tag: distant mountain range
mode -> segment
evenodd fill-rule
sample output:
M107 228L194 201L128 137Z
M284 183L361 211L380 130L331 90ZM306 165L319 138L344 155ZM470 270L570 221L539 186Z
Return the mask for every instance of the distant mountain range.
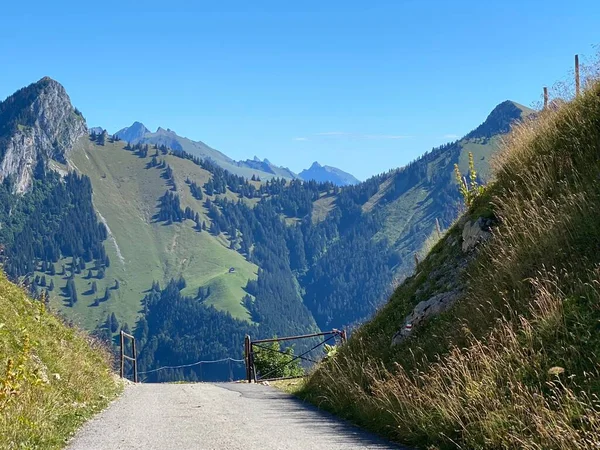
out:
M298 175L286 167L277 166L266 159L262 160L256 156L252 159L241 161L236 161L219 151L200 141L194 141L178 135L170 129L159 128L153 133L141 123L136 121L131 126L123 128L115 133L118 138L132 144L149 144L164 145L172 149L181 150L204 159L209 159L221 167L236 175L244 176L249 179L253 176L266 179L278 178L291 179L313 180L321 182L330 182L339 186L354 184L360 182L355 177L339 169L329 166L322 166L315 162L309 170L304 170ZM89 130L98 133L102 131L102 127L94 127Z
M358 184L360 181L352 175L337 168L330 166L321 166L316 160L309 169L306 169L301 172L298 177L306 181L313 180L319 182L331 182L336 185L340 186L344 186Z

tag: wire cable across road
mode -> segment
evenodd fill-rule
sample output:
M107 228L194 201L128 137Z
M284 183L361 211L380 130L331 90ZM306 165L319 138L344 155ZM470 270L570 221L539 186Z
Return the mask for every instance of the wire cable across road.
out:
M191 367L196 366L202 364L206 364L224 362L228 361L242 363L246 361L242 359L227 358L222 359L206 361L200 361L193 363L183 365L175 366L165 366L147 371L139 372L139 374L146 374L156 372L161 370L170 369L175 369Z

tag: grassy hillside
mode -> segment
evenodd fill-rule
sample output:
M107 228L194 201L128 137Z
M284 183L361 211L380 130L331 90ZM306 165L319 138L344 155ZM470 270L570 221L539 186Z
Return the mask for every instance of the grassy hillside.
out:
M459 214L461 206L456 188L453 170L454 164L458 164L462 173L466 173L468 168L468 154L472 153L479 178L485 183L491 178L490 161L497 152L503 135L509 130L512 123L530 116L534 111L514 102L506 101L496 107L490 114L484 123L460 140L437 148L405 167L391 172L383 176L378 191L362 205L363 214L381 214L384 218L384 223L373 238L378 241L385 239L398 255L400 261L394 270L402 278L412 271L414 266L414 254L422 255L427 252L438 237L436 229L436 218L443 230L449 227ZM316 202L313 214L313 222L322 221L336 205L333 197L324 197Z
M107 405L120 389L111 372L111 363L108 352L79 331L68 326L45 310L43 303L30 300L22 289L7 281L4 274L0 272L0 448L34 448L53 449L62 448L65 441L83 421Z
M600 86L596 85L582 96L554 111L544 111L536 118L516 128L502 150L495 181L461 220L453 226L374 318L358 330L336 356L316 370L299 393L319 405L403 443L425 448L485 448L566 449L597 448L600 437L600 407L596 398L600 391L598 324L600 320L600 226L600 158ZM408 337L393 346L392 339L404 326L407 317L418 303L455 291L459 300L449 309L420 323ZM466 254L461 248L463 227L482 216L494 223L492 237L480 251Z
M188 283L183 294L194 296L200 286L210 287L211 293L206 302L241 319L250 319L241 302L247 280L256 278L257 268L238 253L226 247L226 240L193 229L194 223L189 220L167 226L152 219L157 211L158 200L169 187L158 168L146 168L150 158L140 158L132 152L123 150L125 144L121 141L98 146L86 138L82 138L71 156L71 164L80 172L90 177L94 193L94 206L111 232L105 248L111 262L104 279L85 279L87 268L76 280L80 300L71 308L56 288L51 302L87 329L93 329L113 311L119 319L133 325L140 309L140 302L154 280L164 285L168 279L183 276ZM203 203L191 197L189 186L184 182L188 178L202 186L209 178L211 174L189 161L169 155L160 156L172 167L183 209L188 205L210 225ZM97 283L99 296L104 296L105 288L114 286L115 280L119 280L119 290L111 290L111 299L92 307L96 295L87 293L93 280ZM66 284L65 276L55 275L55 286L62 287ZM230 266L235 268L235 273L229 273Z

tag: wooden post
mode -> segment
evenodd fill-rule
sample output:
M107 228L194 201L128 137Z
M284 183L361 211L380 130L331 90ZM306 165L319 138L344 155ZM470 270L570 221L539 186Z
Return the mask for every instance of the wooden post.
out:
M244 357L246 365L246 378L248 383L252 382L251 381L250 357L250 336L246 334L244 344Z
M545 87L543 88L544 96L544 108L545 110L548 106L548 91L547 87Z
M435 221L436 223L436 227L438 235L438 238L441 238L441 229L438 218L437 217Z
M343 343L345 343L347 339L346 330L341 330L340 335L342 344Z
M576 96L579 96L580 92L580 76L579 63L579 59L578 55L575 55L575 86Z
M123 378L124 376L124 338L123 331L121 331L120 334L120 377Z
M415 265L415 269L416 269L419 263L419 261L417 253L414 253Z
M134 382L138 384L138 373L137 360L136 347L135 338L133 338L132 341L132 346L133 362L134 378Z
M232 382L233 380L232 363L231 358L228 359L229 371L229 381Z
M251 380L253 380L256 384L257 382L257 375L255 366L254 361L254 356L252 343L250 340L249 356L250 364L251 376Z

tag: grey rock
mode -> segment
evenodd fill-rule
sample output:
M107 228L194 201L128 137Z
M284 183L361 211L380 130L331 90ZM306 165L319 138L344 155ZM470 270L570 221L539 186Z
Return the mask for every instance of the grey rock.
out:
M479 217L475 222L467 221L463 227L462 238L462 249L466 254L476 247L479 243L484 242L491 237L490 228L490 220Z
M392 345L396 345L402 342L413 333L414 329L426 319L431 316L440 314L450 308L457 300L461 296L461 291L457 290L453 290L435 295L427 300L417 304L411 313L406 317L402 326L392 338Z
M0 181L11 175L14 179L13 191L20 194L27 192L32 184L34 170L40 161L47 167L51 159L64 163L75 142L82 136L87 135L87 129L85 121L82 116L76 113L64 88L58 82L46 77L39 81L41 88L39 93L32 102L24 107L34 119L32 126L21 126L9 137L0 166Z

